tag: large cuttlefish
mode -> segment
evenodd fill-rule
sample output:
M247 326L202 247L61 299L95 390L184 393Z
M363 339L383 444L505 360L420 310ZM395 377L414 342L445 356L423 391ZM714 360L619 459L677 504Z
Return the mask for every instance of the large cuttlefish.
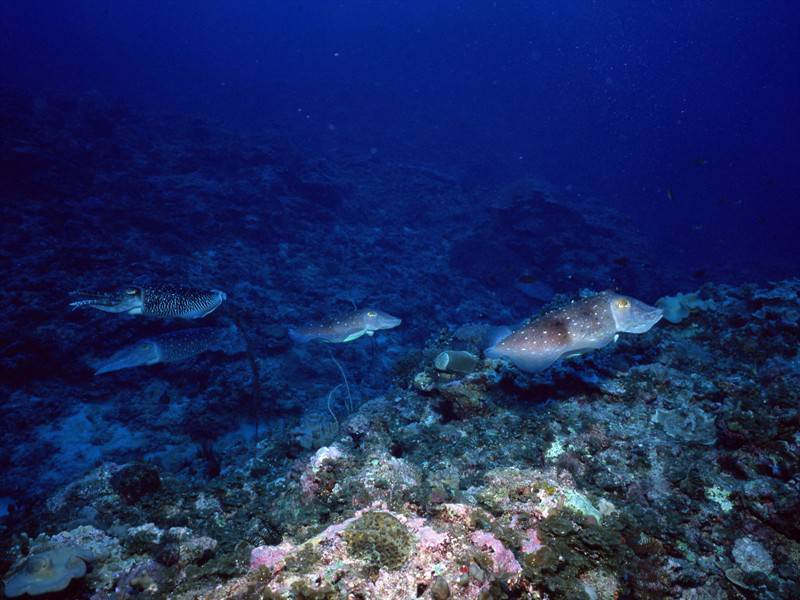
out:
M244 350L244 344L235 327L225 328L202 327L177 331L142 340L120 350L108 358L93 365L97 375L134 367L164 363L172 363L182 361L208 351L218 351L233 355Z
M223 291L168 285L151 285L149 286L130 286L107 291L75 291L70 294L78 299L70 303L72 308L90 307L106 312L169 318L195 319L204 317L220 306L227 297Z
M620 333L640 334L649 331L662 317L663 311L633 298L608 291L583 299L577 300L539 316L486 350L486 356L492 358L506 358L522 370L532 372L544 370L560 358L578 355L604 347L615 341Z
M401 319L379 310L367 308L353 312L343 317L333 319L329 321L289 330L289 334L295 341L303 343L315 340L319 340L330 343L343 343L352 341L364 335L372 336L375 331L394 328L401 324Z

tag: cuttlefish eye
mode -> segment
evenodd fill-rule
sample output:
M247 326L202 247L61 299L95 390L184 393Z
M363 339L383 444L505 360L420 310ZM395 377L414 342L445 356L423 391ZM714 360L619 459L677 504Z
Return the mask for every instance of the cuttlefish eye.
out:
M366 313L368 317L373 318L377 316L377 312L373 311L369 311Z
M626 298L621 298L615 301L618 308L622 309L626 309L630 307L631 303L629 302L631 301Z

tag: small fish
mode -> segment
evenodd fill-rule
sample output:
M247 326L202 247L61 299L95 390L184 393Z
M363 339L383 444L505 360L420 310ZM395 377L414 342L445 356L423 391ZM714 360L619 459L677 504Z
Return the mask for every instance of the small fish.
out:
M106 312L169 318L195 319L204 317L220 306L228 296L222 291L167 285L148 285L146 286L129 286L107 291L75 291L69 294L78 298L69 305L74 309L89 307Z
M208 327L181 330L142 340L115 353L109 358L94 365L96 375L139 366L179 362L208 351L218 351L233 354L243 351L244 344L235 327L229 328L213 328Z
M330 343L344 343L352 341L365 335L372 336L375 331L395 328L401 324L401 319L379 310L369 308L356 311L345 316L325 323L314 324L296 329L289 329L289 335L297 342L304 343L314 340L319 340Z
M645 333L661 319L663 314L661 309L648 305L630 297L607 291L591 297L575 301L537 317L520 329L514 332L486 350L486 356L492 358L507 358L523 371L534 372L546 369L560 358L573 356L604 347L616 340L619 333Z
M667 198L671 203L674 199L673 192L671 188L667 188L666 191L666 196Z

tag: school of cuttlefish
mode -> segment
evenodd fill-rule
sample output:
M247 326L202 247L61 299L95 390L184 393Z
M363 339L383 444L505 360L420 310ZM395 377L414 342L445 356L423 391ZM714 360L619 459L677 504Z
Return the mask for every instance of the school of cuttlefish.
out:
M617 340L620 333L642 334L648 331L665 315L662 309L611 291L603 292L576 300L532 318L515 330L507 328L484 353L487 358L506 359L523 371L532 372L542 371L560 359L579 355L607 346ZM74 309L88 307L107 312L167 318L198 319L206 316L218 308L228 297L223 291L171 285L127 286L110 291L72 292L78 299L70 304ZM234 329L205 327L177 331L142 340L119 351L109 358L94 365L96 375L139 366L182 361L207 351L215 350L230 353L241 351L242 345ZM299 343L318 341L329 343L348 343L365 335L372 336L377 331L395 328L401 324L401 319L375 308L365 308L318 323L289 329L290 338Z

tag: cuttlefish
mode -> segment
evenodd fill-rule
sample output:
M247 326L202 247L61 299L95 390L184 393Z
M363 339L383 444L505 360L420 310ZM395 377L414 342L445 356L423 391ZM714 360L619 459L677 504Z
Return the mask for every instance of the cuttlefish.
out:
M289 334L295 341L303 343L315 340L319 340L330 343L344 343L352 341L365 335L372 336L375 331L389 329L399 326L402 320L378 309L367 308L359 310L342 317L333 319L329 321L289 330Z
M533 319L485 351L486 356L493 358L506 358L523 371L534 372L544 370L561 358L579 355L608 345L615 341L620 333L640 334L649 331L663 316L661 308L650 306L636 299L608 291L584 299L576 300Z
M70 294L78 298L69 304L73 309L88 307L107 312L167 318L195 319L204 317L220 306L228 296L219 290L169 285L152 285L150 286L129 286L106 291L75 291Z
M204 327L181 330L142 340L120 350L107 359L94 365L96 375L134 367L164 363L172 363L182 361L208 351L218 351L233 355L244 350L244 344L235 327L231 328L220 328Z

